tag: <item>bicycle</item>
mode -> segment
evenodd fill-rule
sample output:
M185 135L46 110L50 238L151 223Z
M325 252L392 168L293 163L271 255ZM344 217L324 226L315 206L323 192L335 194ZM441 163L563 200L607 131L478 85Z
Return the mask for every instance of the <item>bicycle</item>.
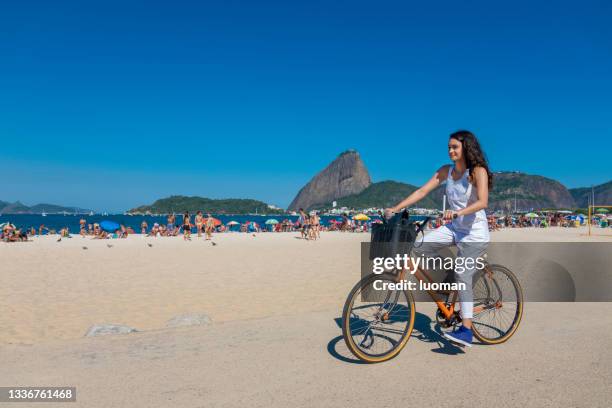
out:
M404 279L406 270L395 270L394 273L371 274L360 280L349 293L343 309L342 318L343 337L348 348L359 360L369 363L376 363L386 361L398 355L408 342L414 327L415 317L415 303L412 291L404 289L391 289ZM474 297L474 311L472 326L474 337L484 344L490 345L503 343L509 339L517 330L523 315L523 293L518 279L509 269L501 265L491 264L485 261L483 268L475 272L473 289ZM432 290L427 291L437 306L436 319L437 324L445 328L454 327L461 322L460 314L455 308L458 295L457 290L444 293ZM417 269L414 275L419 282L435 282L425 270ZM413 223L416 229L416 235L423 233L426 225L430 218L426 218L421 224ZM387 287L387 291L376 288Z

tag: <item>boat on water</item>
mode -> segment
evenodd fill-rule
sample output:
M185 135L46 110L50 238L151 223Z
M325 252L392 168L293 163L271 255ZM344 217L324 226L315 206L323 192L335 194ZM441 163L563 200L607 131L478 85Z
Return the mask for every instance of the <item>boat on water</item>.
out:
M41 214L42 217L46 217L47 215L47 213L43 210Z
M90 211L89 216L94 216L94 212L92 211Z

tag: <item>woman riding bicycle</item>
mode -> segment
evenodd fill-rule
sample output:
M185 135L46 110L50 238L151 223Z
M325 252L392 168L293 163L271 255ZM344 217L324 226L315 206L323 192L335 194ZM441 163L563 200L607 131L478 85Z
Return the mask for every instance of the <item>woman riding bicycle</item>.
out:
M439 168L428 182L395 206L384 211L387 217L422 200L429 193L441 184L446 182L446 195L450 209L445 212L444 219L452 222L436 229L425 235L421 252L429 256L435 256L440 248L454 245L458 246L458 257L475 259L468 264L474 265L476 258L483 256L490 238L487 219L485 211L487 207L489 190L492 186L492 177L485 156L475 135L468 131L462 130L451 134L448 143L448 154L454 165L446 165ZM468 346L472 343L473 294L472 289L475 267L470 268L466 266L463 273L455 272L457 282L465 284L466 289L459 291L459 297L462 326L452 333L445 333L444 337L452 341Z

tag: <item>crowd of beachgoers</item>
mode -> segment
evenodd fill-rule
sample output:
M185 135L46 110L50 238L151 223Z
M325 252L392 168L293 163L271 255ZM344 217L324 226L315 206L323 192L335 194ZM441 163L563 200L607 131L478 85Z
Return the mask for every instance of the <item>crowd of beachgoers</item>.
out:
M78 235L84 238L99 239L121 239L138 233L148 237L172 237L181 236L186 240L190 240L193 234L211 241L213 234L219 233L235 232L250 233L281 232L299 232L301 237L306 240L319 240L321 231L364 232L368 232L371 223L364 220L356 220L346 214L342 215L338 220L333 220L326 226L321 223L320 214L316 212L307 213L301 209L297 221L294 222L286 218L281 221L270 219L268 225L260 225L252 220L241 223L232 220L226 224L208 214L204 215L202 211L198 211L193 217L186 211L181 217L174 214L167 215L166 224L156 222L150 225L147 221L143 219L138 232L131 227L111 222L111 229L104 222L98 223L88 223L86 218L81 218L79 222L80 227ZM2 225L0 239L5 242L16 242L27 241L29 237L48 235L57 235L58 241L64 238L71 238L77 233L66 227L59 229L49 228L43 224L38 227L20 228L8 222Z
M307 213L301 208L296 222L286 218L281 221L271 219L263 226L250 220L242 223L231 221L226 224L208 214L199 211L192 217L187 211L181 216L169 214L165 224L156 222L151 225L144 219L138 232L131 227L111 222L114 226L109 228L102 223L88 223L85 218L80 219L80 228L78 235L95 239L125 238L138 233L150 237L172 237L181 236L186 240L190 240L193 234L211 241L213 234L232 232L252 233L275 232L300 232L300 237L306 240L319 240L321 231L360 232L369 232L373 223L381 222L380 219L368 217L362 213L352 217L345 213L325 225L321 223L320 214L315 211ZM564 212L543 212L533 213L500 216L488 215L489 229L493 231L505 228L521 228L578 227L587 223L586 217L580 214L568 214ZM73 233L67 226L58 230L41 225L37 228L19 228L8 222L0 225L0 240L7 242L15 242L28 241L29 237L48 235L57 235L59 241L63 238L72 238ZM606 214L595 214L591 219L591 225L606 228L612 226ZM428 229L434 229L448 223L440 216L430 219Z
M543 228L554 227L575 228L584 225L588 225L587 217L581 214L552 213L550 212L538 214L533 213L519 214L513 216L509 215L501 217L496 217L492 215L488 215L489 229L492 231L504 228ZM595 214L591 219L591 225L604 228L612 227L612 223L610 223L606 214Z

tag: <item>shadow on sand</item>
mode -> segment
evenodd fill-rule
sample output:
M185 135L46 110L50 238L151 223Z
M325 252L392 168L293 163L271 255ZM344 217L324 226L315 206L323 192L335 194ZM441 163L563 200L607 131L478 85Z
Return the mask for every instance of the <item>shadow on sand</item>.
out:
M409 347L411 341L418 340L427 343L435 344L431 351L435 353L451 355L464 354L463 349L455 345L442 337L442 329L426 315L416 312L414 328L411 337L405 347ZM357 359L349 350L346 346L342 335L333 338L328 344L327 349L328 353L335 358L346 363L361 364L367 364L362 361ZM339 328L342 329L342 318L333 319ZM341 347L337 347L340 343Z

